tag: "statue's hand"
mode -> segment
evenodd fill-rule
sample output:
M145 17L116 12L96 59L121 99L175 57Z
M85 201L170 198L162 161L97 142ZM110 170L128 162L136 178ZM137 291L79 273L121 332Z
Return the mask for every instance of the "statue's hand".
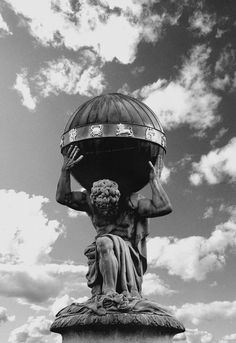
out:
M64 161L63 166L62 168L65 170L69 170L71 169L82 160L84 156L82 155L80 155L80 148L79 150L78 146L73 146L71 145L68 150L64 157Z
M157 179L157 174L156 170L151 161L149 161L150 171L149 176L149 180L152 181L155 179Z

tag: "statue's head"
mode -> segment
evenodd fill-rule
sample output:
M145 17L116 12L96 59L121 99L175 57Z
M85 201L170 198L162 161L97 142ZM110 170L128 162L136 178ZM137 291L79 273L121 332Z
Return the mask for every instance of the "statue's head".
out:
M99 212L101 215L110 217L116 214L118 210L118 204L120 197L120 192L118 188L118 184L115 182L108 179L105 179L94 182L92 187L90 197L91 201L97 212Z

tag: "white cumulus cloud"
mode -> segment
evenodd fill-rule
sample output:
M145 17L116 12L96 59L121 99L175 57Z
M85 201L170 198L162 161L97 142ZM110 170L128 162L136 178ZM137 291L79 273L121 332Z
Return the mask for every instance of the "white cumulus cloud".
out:
M208 206L210 207L207 207L203 215L203 219L212 218L213 216L214 210L212 206Z
M17 192L13 190L0 190L1 221L0 232L1 237L0 246L0 294L9 297L21 298L32 303L41 303L65 291L69 292L80 285L80 289L84 282L80 278L86 274L87 266L80 265L76 265L72 263L56 264L51 261L50 254L57 239L65 230L57 220L49 218L43 207L49 200L43 196L29 195L24 192Z
M82 265L65 264L56 264L52 263L48 264L37 264L29 265L21 263L19 264L0 264L0 294L4 296L24 299L25 303L37 304L45 302L51 298L56 296L64 292L68 292L73 291L84 284L84 277L87 271L87 267Z
M24 69L20 72L22 73L17 74L16 80L14 85L13 88L14 89L18 92L21 98L22 104L30 110L35 110L37 102L37 98L34 96L32 96L29 83L27 77L27 73L26 69Z
M196 328L197 329L189 329L187 328L185 332L186 333L183 333L175 335L173 340L174 342L187 343L211 343L215 342L213 335L207 331L203 331Z
M192 163L192 172L190 176L190 181L193 185L197 186L201 184L205 181L210 184L218 184L224 180L228 180L233 183L236 179L236 136L229 141L227 145L223 146L222 148L218 148L211 151L206 155L202 156L199 162Z
M104 75L99 66L93 65L95 55L86 49L81 55L77 62L75 62L66 58L62 57L57 60L47 62L35 75L29 76L26 69L23 69L21 73L17 75L16 81L14 87L19 93L22 100L22 104L31 110L35 110L36 106L40 99L40 97L44 98L50 96L51 94L58 95L61 93L65 93L70 95L77 94L88 96L95 96L103 92L106 86L106 83ZM33 92L38 96L32 96L32 90Z
M67 211L68 216L71 218L76 218L80 216L87 216L86 212L78 211L74 210L70 208L68 208Z
M174 313L177 318L185 323L189 322L195 325L199 325L201 323L205 321L213 321L217 319L226 320L236 320L236 301L215 301L208 303L187 303L178 308L172 305L171 309Z
M227 90L231 90L231 91L236 88L235 79L235 65L236 57L235 50L232 46L232 44L227 44L222 50L215 64L215 77L212 82L212 86L217 89L222 91Z
M226 335L220 339L218 343L234 343L236 340L236 333L234 333L232 334Z
M63 233L63 228L57 220L49 219L43 209L43 205L49 202L49 199L42 196L30 195L24 192L17 192L13 190L5 190L0 190L1 221L0 234L1 234L0 249L0 262L12 262L10 263L23 262L31 264L39 262L47 261L53 245L59 236Z
M189 20L191 30L192 30L199 34L204 36L210 33L215 25L216 24L216 20L214 15L211 15L207 13L203 13L202 11L197 10Z
M197 329L187 329L186 332L186 342L189 343L213 343L214 341L214 336L209 332L204 330L204 331Z
M164 165L161 175L161 180L163 183L167 183L169 181L171 172L172 172L172 169L165 166Z
M52 321L47 318L48 317L42 316L34 317L30 316L27 320L27 322L21 326L13 330L10 335L8 342L11 343L45 343L56 342L57 338L58 335L50 333L50 328Z
M31 0L5 0L21 18L32 36L41 44L46 46L50 45L57 47L62 45L69 49L77 51L85 47L90 47L105 61L112 61L115 57L122 63L131 63L135 60L138 45L142 40L150 42L155 42L160 38L164 25L175 25L180 13L171 14L165 13L159 15L152 12L153 1L141 1L130 0L125 2L116 0L110 1L104 0L97 2L92 2L88 0L83 0L78 3L67 0L42 0L33 4Z
M236 245L236 222L235 216L232 211L232 215L227 222L217 225L215 229L208 238L200 236L192 236L180 239L173 237L156 237L148 240L148 261L151 266L157 267L166 268L171 275L178 275L184 280L189 280L194 279L199 281L205 279L207 274L211 271L220 269L224 266L226 254L230 248L234 248Z
M41 68L33 80L36 84L36 87L39 89L41 96L46 97L52 94L57 95L62 92L69 94L78 94L88 96L94 96L99 94L103 91L106 86L105 80L103 74L99 68L95 66L89 66L85 67L84 62L77 63L65 58L61 58L55 61L51 61L47 63L46 67Z
M170 289L169 285L165 284L163 280L161 280L157 274L151 273L146 273L144 276L142 288L143 294L147 296L151 294L166 295L170 295L174 293L176 293L176 291Z
M219 121L219 118L216 114L217 109L220 99L211 89L207 80L208 72L207 62L212 50L204 45L199 45L194 47L189 58L186 59L176 79L169 82L166 80L160 79L153 83L145 86L140 89L133 92L133 95L141 98L157 115L164 127L169 130L184 125L188 125L202 134L206 129L211 127Z

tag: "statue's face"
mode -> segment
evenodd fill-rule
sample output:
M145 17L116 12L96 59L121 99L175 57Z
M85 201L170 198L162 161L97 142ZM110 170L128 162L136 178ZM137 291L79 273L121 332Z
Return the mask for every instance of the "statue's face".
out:
M120 193L118 188L118 184L113 181L109 180L100 180L98 181L93 183L93 187L92 187L90 196L91 202L98 213L102 214L101 215L110 217L115 215L117 213L118 209L118 205L120 197Z

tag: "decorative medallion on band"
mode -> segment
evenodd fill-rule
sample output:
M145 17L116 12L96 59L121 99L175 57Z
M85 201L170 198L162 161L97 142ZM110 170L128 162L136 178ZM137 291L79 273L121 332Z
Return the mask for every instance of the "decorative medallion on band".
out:
M158 144L166 150L166 138L163 132L160 131L153 128L149 128L142 126L126 124L121 123L119 124L105 124L89 125L81 127L74 128L69 131L62 136L61 149L65 147L69 144L92 138L119 137L127 137L144 140Z

